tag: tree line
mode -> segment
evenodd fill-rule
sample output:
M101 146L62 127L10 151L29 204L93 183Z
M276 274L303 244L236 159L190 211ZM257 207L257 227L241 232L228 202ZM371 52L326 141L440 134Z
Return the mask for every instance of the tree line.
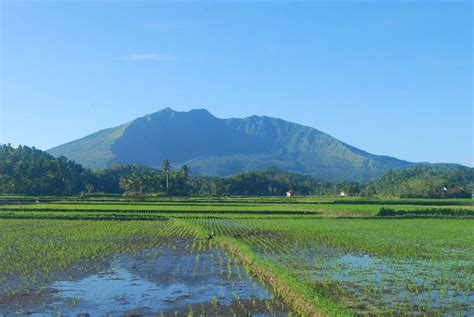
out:
M462 188L461 197L470 197L474 177L473 168L444 166L439 167L419 166L404 170L390 171L381 178L365 183L320 180L312 177L271 168L258 171L243 172L227 177L213 177L191 176L189 167L185 165L174 168L168 160L163 161L162 167L157 169L135 164L122 165L114 164L110 168L95 170L87 169L78 164L63 157L56 158L43 151L25 146L15 148L10 145L2 145L0 149L0 194L42 195L75 195L83 193L102 193L136 195L152 194L157 195L208 196L242 195L255 196L283 196L291 188L299 195L308 195L329 196L340 195L342 191L346 196L355 196L432 197L448 197L446 188Z
M380 178L371 181L364 185L364 187L368 193L388 197L417 198L471 198L473 189L474 177L474 169L459 165L454 165L442 164L433 166L427 165L418 165L411 168L393 171L389 171Z

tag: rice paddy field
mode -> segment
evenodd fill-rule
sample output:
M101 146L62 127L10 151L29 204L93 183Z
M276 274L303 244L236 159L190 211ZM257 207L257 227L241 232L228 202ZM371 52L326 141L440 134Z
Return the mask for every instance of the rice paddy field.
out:
M402 316L474 316L474 204L470 199L362 199L305 197L291 198L257 197L206 198L97 196L93 197L6 197L0 197L0 316L87 316L121 315L162 316L353 316L357 315Z

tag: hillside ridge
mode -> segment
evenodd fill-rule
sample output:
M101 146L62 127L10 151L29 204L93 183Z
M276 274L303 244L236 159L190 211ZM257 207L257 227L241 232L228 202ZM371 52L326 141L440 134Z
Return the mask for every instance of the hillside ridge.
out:
M54 156L62 155L87 167L94 168L106 168L115 163L127 164L136 163L158 168L164 159L168 159L174 164L187 164L195 175L223 176L230 175L240 171L255 170L274 166L288 171L301 173L325 179L359 180L368 180L381 175L386 171L410 166L412 163L387 156L372 154L345 143L317 129L277 118L265 116L251 116L243 118L219 119L205 109L195 109L188 111L175 111L170 108L165 108L160 111L142 116L120 126L103 130L48 150Z

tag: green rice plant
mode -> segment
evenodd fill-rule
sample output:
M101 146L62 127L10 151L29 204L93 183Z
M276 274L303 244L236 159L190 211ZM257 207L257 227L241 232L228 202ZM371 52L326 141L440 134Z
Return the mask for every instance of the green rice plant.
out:
M98 269L108 257L125 252L137 254L142 250L166 244L184 238L190 240L188 248L194 256L194 274L207 269L242 280L244 272L238 263L244 263L246 274L253 274L264 282L270 276L278 287L272 291L297 303L308 303L319 312L330 315L349 314L403 314L410 311L426 314L470 315L472 303L474 256L474 219L446 218L471 215L474 210L472 200L384 199L299 197L290 199L270 197L238 198L165 198L104 196L91 198L63 197L59 199L54 197L39 198L47 203L0 206L0 298L5 292L14 293L44 283L52 272L64 272L75 266L88 270ZM217 256L216 267L205 268L199 254L215 247L224 248L237 258ZM295 313L307 313L302 304L295 306ZM174 273L179 275L181 268L178 263ZM37 198L27 197L23 202L29 202ZM395 298L390 304L383 298ZM243 303L237 295L237 303ZM433 215L445 217L437 219ZM392 294L404 294L397 297Z

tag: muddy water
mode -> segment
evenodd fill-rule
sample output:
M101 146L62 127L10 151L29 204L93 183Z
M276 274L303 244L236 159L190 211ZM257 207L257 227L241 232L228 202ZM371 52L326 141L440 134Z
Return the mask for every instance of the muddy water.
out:
M450 316L454 315L467 316L474 316L474 262L470 260L454 260L447 258L438 260L420 259L404 259L343 252L335 249L319 246L313 246L306 248L296 247L288 249L293 250L293 255L275 253L269 254L262 250L258 251L261 255L284 265L304 280L313 281L322 286L324 292L332 294L334 298L360 314L376 313L402 315L409 312L409 315L439 315Z
M189 249L190 241L182 240L169 245L153 249L144 250L138 254L121 254L115 257L103 271L90 272L79 278L58 281L48 284L44 289L23 294L8 303L0 303L0 311L5 315L52 316L113 316L132 315L151 316L156 315L185 316L189 314L210 316L219 315L288 316L288 310L282 303L274 299L266 289L248 276L243 268L220 250L215 248L193 252Z

